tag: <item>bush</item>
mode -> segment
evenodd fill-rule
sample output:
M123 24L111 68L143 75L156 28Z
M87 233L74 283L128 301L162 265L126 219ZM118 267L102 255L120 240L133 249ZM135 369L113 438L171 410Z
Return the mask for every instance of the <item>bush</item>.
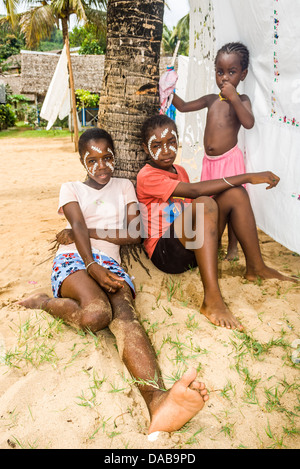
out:
M10 104L2 104L4 105L0 105L0 130L6 129L15 125L17 119L15 114Z
M28 106L27 113L26 115L28 124L33 128L46 128L48 121L40 117L40 113L42 106L43 105L39 103L37 106ZM68 116L62 120L58 118L56 120L53 126L54 127L68 128Z
M75 92L76 98L76 104L78 109L82 109L83 107L87 108L88 107L93 108L98 107L99 103L99 95L94 93L92 93L86 90L81 89L77 89Z
M7 103L12 105L18 121L24 121L26 118L27 113L29 109L29 99L23 95L15 94L8 94L7 97Z
M103 48L96 39L89 38L85 38L81 45L79 52L79 55L103 55L105 52Z

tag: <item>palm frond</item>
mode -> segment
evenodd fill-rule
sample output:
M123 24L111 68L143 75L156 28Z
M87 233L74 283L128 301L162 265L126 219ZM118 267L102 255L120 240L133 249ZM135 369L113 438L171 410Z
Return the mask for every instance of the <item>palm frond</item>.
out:
M14 28L17 23L17 8L19 1L17 0L4 0L4 2L3 2L6 8L7 14L7 18Z
M20 21L20 27L25 37L26 43L29 48L33 48L39 44L40 40L44 39L50 36L52 30L55 24L55 19L51 5L41 5L43 6L38 6L31 9L22 14Z
M70 15L72 14L76 14L79 20L86 20L84 3L80 0L52 0L51 4L53 11L57 16L61 18L65 18L69 19Z

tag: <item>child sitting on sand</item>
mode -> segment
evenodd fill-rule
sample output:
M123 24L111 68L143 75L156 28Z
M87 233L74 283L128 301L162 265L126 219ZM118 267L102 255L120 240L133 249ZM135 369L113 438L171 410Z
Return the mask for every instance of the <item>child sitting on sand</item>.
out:
M149 432L178 430L200 410L208 399L207 391L204 384L196 381L196 370L191 368L167 391L163 391L164 385L154 352L144 330L138 320L133 306L134 287L129 276L120 265L119 245L139 242L140 238L135 229L130 231L130 222L136 227L139 216L135 191L130 181L112 177L115 162L113 141L109 133L97 128L92 128L83 133L79 140L80 159L87 172L87 181L68 182L62 185L59 200L59 212L65 215L72 230L72 236L75 242L71 244L61 245L54 260L52 275L53 299L45 294L37 294L18 303L28 308L41 309L77 328L86 329L96 332L108 326L115 336L120 356L132 376L137 380L139 389L148 407L151 420ZM151 386L154 381L157 385Z
M245 168L243 154L237 143L240 126L250 130L254 125L254 118L249 97L245 94L239 95L236 89L240 82L246 78L249 64L249 52L246 46L238 42L225 44L217 53L215 63L216 84L220 90L220 94L210 94L189 102L185 102L175 94L171 103L181 112L190 112L208 108L204 138L204 147L205 151L201 176L201 181L221 178L245 173ZM228 223L228 246L226 259L231 260L238 257L237 240L232 227Z
M224 327L242 329L241 325L224 303L218 284L218 244L227 223L231 223L236 236L242 247L246 260L246 272L245 277L249 280L255 280L258 276L263 279L275 278L283 280L292 280L265 265L261 255L255 221L247 192L242 186L244 183L259 184L266 183L269 190L278 184L279 178L271 172L252 173L190 184L186 171L179 165L174 164L178 147L178 136L175 122L165 115L155 115L145 121L142 130L143 147L150 159L137 175L137 192L144 229L144 246L151 260L157 268L167 273L181 273L195 266L199 267L204 289L204 298L201 311L213 324Z

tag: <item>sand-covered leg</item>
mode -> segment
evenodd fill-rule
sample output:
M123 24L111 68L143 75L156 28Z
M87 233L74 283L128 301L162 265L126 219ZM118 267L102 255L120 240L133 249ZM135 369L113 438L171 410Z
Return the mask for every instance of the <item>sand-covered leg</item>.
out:
M111 307L107 296L97 283L86 274L86 272L81 270L74 273L66 278L62 283L61 290L62 298L51 298L45 294L39 294L33 295L18 302L22 306L33 309L42 309L57 319L61 319L67 324L77 329L89 330L93 332L96 332L108 326L112 318Z
M170 390L165 391L164 384L154 351L146 334L136 317L129 287L125 286L125 288L110 296L113 312L113 319L109 327L116 338L120 356L130 373L134 378L149 410L151 423L149 429L149 433L160 430L169 432L179 429L201 409L208 398L207 391L204 384L196 381L196 370L191 368Z

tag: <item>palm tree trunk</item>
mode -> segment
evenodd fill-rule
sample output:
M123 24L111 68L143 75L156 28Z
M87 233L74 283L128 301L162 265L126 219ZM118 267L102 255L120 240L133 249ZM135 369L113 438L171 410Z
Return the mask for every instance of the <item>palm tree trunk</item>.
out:
M98 125L112 134L115 142L117 158L116 176L129 178L135 183L136 175L145 162L146 157L141 147L140 134L141 125L146 117L158 112L159 106L158 84L159 74L160 48L163 26L164 0L109 0L107 14L107 46L104 75L99 107ZM140 90L141 86L148 91L145 93Z
M68 59L69 79L70 88L71 102L73 122L74 132L74 139L75 151L78 152L78 142L79 138L78 125L77 116L76 101L75 90L71 58L69 43L68 24L68 18L63 16L62 21L62 26L64 43L66 47L67 59Z

